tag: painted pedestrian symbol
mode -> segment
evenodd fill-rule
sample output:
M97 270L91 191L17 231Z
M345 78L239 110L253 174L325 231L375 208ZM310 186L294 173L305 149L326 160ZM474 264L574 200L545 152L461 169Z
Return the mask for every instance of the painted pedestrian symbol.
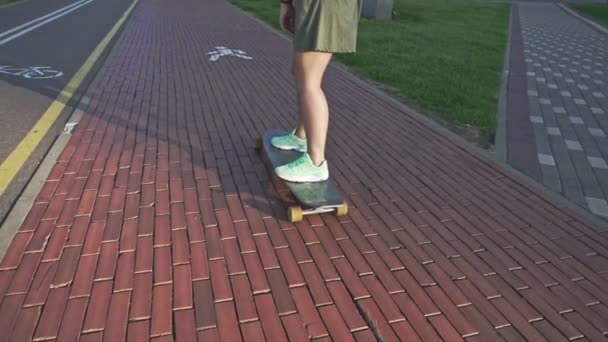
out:
M215 51L212 51L207 54L210 55L209 61L216 61L220 58L226 56L233 56L244 59L249 60L254 59L250 56L248 56L246 52L241 50L235 49L230 49L226 47L222 46L217 46Z

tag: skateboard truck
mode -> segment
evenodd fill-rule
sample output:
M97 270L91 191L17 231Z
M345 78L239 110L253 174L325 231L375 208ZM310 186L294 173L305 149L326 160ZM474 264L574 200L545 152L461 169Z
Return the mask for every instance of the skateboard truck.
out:
M339 206L329 206L303 209L301 206L290 206L288 209L288 217L290 222L297 222L301 221L304 215L308 215L320 213L326 213L331 212L335 210L336 216L345 216L348 212L348 207L347 203L344 203Z

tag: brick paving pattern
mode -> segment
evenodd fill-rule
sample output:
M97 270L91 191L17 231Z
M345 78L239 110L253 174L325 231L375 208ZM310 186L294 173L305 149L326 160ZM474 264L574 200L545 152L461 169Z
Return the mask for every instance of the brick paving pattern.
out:
M127 341L257 341L316 340L397 341L604 340L608 331L608 238L606 229L548 200L542 193L529 189L493 161L440 133L341 69L332 67L325 82L332 111L329 151L330 169L352 205L348 216L314 215L295 225L286 220L286 206L276 197L269 172L253 148L253 140L267 128L289 128L295 117L294 91L289 70L290 43L222 0L168 2L149 0L139 3L120 40L89 91L90 103L0 265L0 332L12 342L37 340ZM245 51L253 60L228 55L211 62L207 53L219 46Z
M530 120L533 127L538 158L537 162L541 170L543 184L560 193L575 203L602 217L608 217L608 167L605 162L608 158L608 55L608 36L599 32L580 20L568 14L556 5L546 4L520 4L519 9L527 73L527 91Z

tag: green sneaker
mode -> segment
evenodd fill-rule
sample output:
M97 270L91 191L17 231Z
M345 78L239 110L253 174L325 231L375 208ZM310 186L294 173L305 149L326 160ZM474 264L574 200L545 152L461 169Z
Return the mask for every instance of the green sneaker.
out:
M307 143L306 139L302 139L296 136L295 131L297 130L293 130L292 132L286 135L273 137L271 140L271 144L275 147L284 150L295 150L301 152L307 152Z
M325 161L318 167L314 165L308 153L303 153L302 156L290 163L277 167L275 171L278 177L284 180L292 182L319 182L327 180L329 176L327 161Z

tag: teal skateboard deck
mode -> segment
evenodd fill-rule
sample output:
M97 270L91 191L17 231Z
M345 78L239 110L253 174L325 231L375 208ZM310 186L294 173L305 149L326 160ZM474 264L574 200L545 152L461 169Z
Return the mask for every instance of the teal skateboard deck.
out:
M338 216L347 215L348 207L343 199L336 185L331 178L322 182L306 182L302 183L285 181L279 178L274 171L276 167L290 162L300 157L302 153L294 150L282 150L272 146L271 139L275 136L288 134L288 132L277 130L268 130L264 134L256 143L256 149L264 152L272 167L273 175L287 186L300 205L296 205L288 207L288 217L291 222L297 222L302 220L303 215L330 212L335 211Z

